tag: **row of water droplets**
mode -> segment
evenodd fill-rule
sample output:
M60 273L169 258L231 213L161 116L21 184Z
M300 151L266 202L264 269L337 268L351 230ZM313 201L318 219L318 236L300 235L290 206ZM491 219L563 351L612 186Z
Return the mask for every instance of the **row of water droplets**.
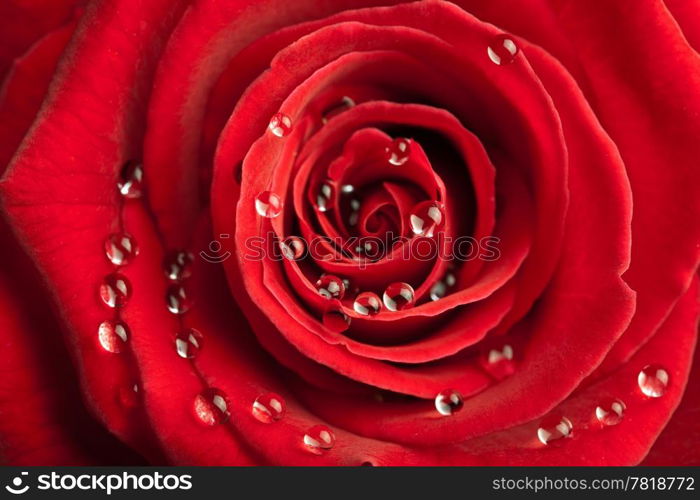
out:
M102 322L98 328L98 342L105 352L117 354L122 352L130 337L130 329L120 317L120 311L127 304L132 292L131 283L118 271L138 257L139 249L135 239L124 230L120 211L120 231L108 236L104 243L105 256L115 266L116 270L105 277L99 288L99 296L104 305L115 312L115 319ZM169 253L164 262L164 271L168 284L166 295L166 308L179 319L180 327L174 338L174 350L182 359L193 360L202 349L204 337L197 329L184 327L183 316L194 306L184 286L186 280L191 277L194 257L191 253L183 251ZM196 417L203 425L212 426L226 422L230 416L229 403L224 392L216 388L207 388L194 398L193 409ZM280 420L286 414L286 403L280 395L270 392L258 396L251 406L251 415L260 422L269 424ZM141 198L143 192L143 165L136 162L129 162L124 166L117 188L124 201ZM316 425L309 428L300 439L308 451L317 454L332 448L336 437L326 425ZM136 405L139 388L137 383L120 390L119 399L128 407Z
M660 398L665 394L669 383L669 373L659 365L647 365L637 375L637 386L642 396L649 398ZM544 418L539 424L536 433L537 438L542 444L546 445L554 441L572 436L574 427L572 421L567 417L557 413L553 413ZM591 410L594 417L602 426L614 426L623 421L626 408L625 402L618 398L610 397L602 400ZM435 397L435 407L440 415L449 416L458 413L464 407L464 402L460 393L452 388L441 392Z

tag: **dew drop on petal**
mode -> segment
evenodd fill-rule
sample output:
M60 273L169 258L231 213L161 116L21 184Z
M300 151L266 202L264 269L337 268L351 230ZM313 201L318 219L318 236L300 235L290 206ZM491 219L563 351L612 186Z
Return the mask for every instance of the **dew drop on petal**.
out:
M292 122L291 118L287 115L283 113L276 113L271 119L269 123L268 127L272 134L280 138L288 136L292 130Z
M105 305L111 308L123 307L131 296L131 287L129 282L126 277L118 273L112 273L112 274L105 276L99 290L100 298Z
M191 277L191 265L195 257L191 253L183 251L178 251L176 252L172 252L165 258L163 266L166 277L170 280L177 281Z
M212 426L223 423L230 417L227 398L223 392L214 388L208 388L195 397L193 408L195 415L200 422L208 426Z
M320 212L325 212L332 209L335 199L335 189L332 182L328 181L324 181L319 187L314 202L314 208Z
M487 52L490 59L495 65L505 65L513 62L518 52L518 48L513 38L507 35L501 34L494 37L488 47Z
M279 243L280 249L284 257L289 260L298 260L305 256L306 250L306 246L303 239L295 236L290 236Z
M303 438L303 443L310 452L319 455L332 448L335 443L335 436L331 429L324 425L315 425L307 430Z
M341 186L341 192L345 194L353 193L355 189L353 185L350 184L346 184Z
M349 109L356 105L355 101L351 98L345 95L339 102L335 104L328 107L322 114L322 123L325 124L332 118Z
M283 203L280 197L276 194L270 191L263 191L255 198L255 207L258 214L263 217L270 218L274 218L280 215Z
M657 398L663 396L666 392L669 381L669 375L667 371L658 365L647 365L639 372L638 379L638 384L642 393L647 396L653 398Z
M193 328L188 328L177 333L175 339L175 346L177 354L182 358L187 359L194 359L200 350L201 350L203 342L203 335L197 330Z
M108 236L104 244L105 252L109 261L116 266L120 266L128 264L132 259L138 255L139 250L135 240L131 235L124 233L115 233Z
M319 278L316 283L316 288L319 294L325 298L330 299L336 299L340 300L344 297L346 289L344 281L336 276L328 274L325 274Z
M140 162L130 161L125 164L121 172L119 180L117 184L120 194L126 198L132 199L141 197L143 192L143 166Z
M452 415L463 408L463 399L460 393L453 389L448 389L440 392L436 397L434 403L437 410L441 415L446 416Z
M620 399L612 398L601 402L595 409L595 414L598 421L607 426L611 426L619 424L623 419L624 413L626 408L624 403Z
M349 328L352 319L345 313L339 305L335 305L330 307L323 313L322 320L324 326L333 332L337 333L341 333L345 331Z
M120 321L114 321L108 320L101 323L98 328L98 335L99 343L105 351L112 353L120 353L128 340L129 336L129 330L126 324Z
M437 281L430 289L429 294L432 301L435 301L439 300L445 296L447 291L447 284L443 281Z
M372 292L362 292L355 299L353 306L356 313L363 316L373 316L379 313L382 307L382 302L378 295Z
M558 415L552 415L542 420L537 430L537 438L545 445L551 442L562 438L571 437L573 430L573 426L571 422L568 418Z
M415 301L415 293L413 289L409 284L401 282L397 282L389 285L386 289L383 295L383 302L388 311L399 311L411 307Z
M444 222L443 209L440 203L433 201L426 201L418 204L413 208L409 216L409 222L412 230L415 235L427 237L433 237L443 225Z
M257 420L263 423L272 423L281 420L286 412L286 404L283 398L279 395L275 393L267 393L257 397L252 406L252 414Z
M481 362L482 367L492 376L497 380L501 380L511 375L515 372L515 364L513 360L514 354L513 347L509 344L505 344L499 348L491 348L485 351L482 357Z
M138 384L134 383L129 385L120 387L117 396L119 401L124 407L131 408L135 407L139 404L140 398L140 390Z
M388 162L392 165L397 166L403 165L409 160L411 151L411 140L404 138L397 138L392 141L390 145L386 149L386 154Z
M172 284L167 288L166 295L166 303L169 311L174 314L183 314L189 311L192 305L192 301L183 285L179 284Z

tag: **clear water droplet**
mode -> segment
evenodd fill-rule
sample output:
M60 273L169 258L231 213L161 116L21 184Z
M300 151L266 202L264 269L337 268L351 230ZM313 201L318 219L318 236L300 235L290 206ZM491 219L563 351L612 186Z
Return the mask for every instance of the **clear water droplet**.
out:
M638 379L638 384L642 393L647 396L653 398L657 398L663 396L666 392L669 381L669 375L667 371L658 365L647 365L639 372Z
M320 212L325 212L332 209L335 199L335 189L333 183L327 180L320 184L314 203L314 208Z
M344 297L346 289L345 284L343 280L333 275L325 274L318 279L316 283L316 288L319 294L325 298L330 299L336 299L340 300Z
M445 274L444 280L445 284L449 287L455 286L456 282L456 277L453 272L449 272Z
M350 184L346 184L341 186L341 192L345 194L353 193L355 189L353 185Z
M307 430L304 436L303 441L304 444L309 451L315 454L320 455L334 446L335 442L335 436L331 429L324 425L315 425Z
M176 334L175 345L177 354L182 358L187 359L194 359L201 349L203 344L203 335L198 330L191 328L184 329Z
M437 281L431 288L429 292L430 297L432 301L436 301L442 299L446 295L447 289L447 284L443 281Z
M601 402L596 408L595 411L596 418L604 425L609 426L617 425L623 420L624 412L626 408L624 403L620 400L615 398L611 398Z
M335 305L328 308L323 314L322 321L325 327L336 333L341 333L345 331L349 328L352 319L344 312L341 306Z
M120 387L117 396L119 401L124 407L131 408L138 406L140 399L140 390L138 384L134 383L129 385Z
M283 113L276 113L271 119L268 126L269 130L276 136L281 138L287 136L291 133L292 129L292 119L287 115Z
M509 35L501 34L494 37L489 45L487 50L488 56L493 63L497 65L505 65L513 62L518 52L518 48L514 40Z
M123 307L131 296L131 287L129 282L126 277L118 273L112 273L112 274L105 276L99 290L99 294L102 301L105 305L111 308Z
M434 403L437 410L441 415L446 416L452 415L463 408L463 399L460 393L453 389L448 389L440 392L436 397Z
M409 284L401 282L397 282L389 285L386 289L383 295L383 300L385 307L391 312L403 310L412 306L415 301L415 293L413 289Z
M128 340L129 336L129 330L126 324L120 321L114 321L108 320L101 323L98 328L98 335L99 343L105 351L112 353L120 353Z
M415 235L427 237L433 237L442 227L444 223L443 207L440 203L433 201L426 201L418 204L413 208L409 216L409 222L412 230Z
M139 162L133 161L129 161L123 167L117 184L120 194L126 198L132 199L142 197L144 187L143 178L143 165Z
M183 251L178 251L176 252L172 252L164 259L164 271L166 276L169 280L176 281L182 280L191 277L191 265L194 259L193 254Z
M185 287L180 284L172 284L167 288L166 295L166 303L169 311L174 314L184 314L189 311L193 303L191 299L186 291Z
M497 380L501 380L511 375L515 372L514 352L512 346L509 344L505 344L500 348L492 348L485 351L482 357L481 362L482 367L492 376Z
M386 153L388 161L391 165L398 166L404 165L409 160L411 151L411 140L406 138L397 138L392 141L390 145L386 149Z
M286 412L286 404L283 398L279 395L275 393L267 393L258 397L254 402L252 408L252 414L257 420L263 423L272 423L281 420Z
M332 118L349 109L356 105L355 101L351 98L345 95L339 102L331 106L324 111L322 115L322 123L325 124Z
M353 307L356 313L363 316L373 316L379 313L382 307L382 302L378 295L372 292L363 292L357 296L354 302Z
M104 244L106 255L109 261L116 266L120 266L128 264L130 261L138 255L139 250L135 240L131 235L124 233L115 233L108 236Z
M264 191L257 196L255 200L255 207L258 214L263 217L270 218L274 218L280 215L283 203L280 197L276 194L270 191Z
M228 409L229 405L225 394L218 389L210 388L197 395L194 401L194 409L195 415L200 422L208 426L212 426L226 422L231 415Z
M283 241L279 244L282 254L286 259L291 260L298 260L304 257L306 250L306 246L304 240L298 237L294 236L290 236Z
M556 440L572 436L573 426L571 422L568 418L558 415L552 415L543 419L537 431L537 438L545 445Z

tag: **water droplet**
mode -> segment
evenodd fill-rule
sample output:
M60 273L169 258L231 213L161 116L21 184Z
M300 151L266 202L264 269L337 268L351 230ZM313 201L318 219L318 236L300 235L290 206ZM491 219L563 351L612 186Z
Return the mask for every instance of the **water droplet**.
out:
M103 349L111 353L120 353L123 347L128 340L129 336L129 330L126 324L120 321L112 321L108 320L101 323L98 328L98 336L99 342Z
M223 392L214 388L210 388L205 390L196 397L194 401L194 412L199 421L206 425L211 426L223 423L228 420L230 416L227 399Z
M323 313L322 321L325 327L336 333L341 333L345 331L349 328L352 319L344 312L340 306L331 306Z
M449 389L440 392L435 399L435 407L440 414L444 416L448 416L460 411L463 407L463 399L460 393L453 389Z
M107 237L104 245L107 258L113 264L117 266L125 265L138 255L139 249L134 239L131 235L124 233L114 233Z
M322 123L325 124L332 118L349 109L355 106L355 101L351 98L345 95L340 101L340 102L328 108L323 112L322 119Z
M512 346L508 344L504 344L500 349L496 348L492 348L485 351L481 361L482 367L492 376L498 380L501 380L513 374L515 370L515 364L513 360L514 354Z
M183 314L189 311L192 305L192 301L183 286L179 284L173 284L168 287L166 293L166 302L169 311L174 314Z
M324 425L315 425L307 430L303 439L304 444L308 450L315 454L320 455L334 446L335 442L335 438L334 434L330 428Z
M432 301L436 301L441 299L446 295L447 287L446 283L442 281L437 281L431 288L429 293Z
M363 316L373 316L377 314L381 311L382 305L381 299L374 293L370 292L363 292L357 296L354 302L353 307L356 313Z
M335 198L335 189L331 181L324 181L319 187L318 192L315 199L314 205L315 209L321 212L325 212L332 208Z
M270 191L264 191L257 196L255 200L255 205L257 213L262 217L273 218L277 217L281 212L283 203L278 195Z
M128 408L136 407L139 403L140 395L139 385L135 383L127 386L120 387L118 391L118 399L120 403L124 406Z
M624 403L618 399L607 399L596 407L595 412L596 417L603 425L610 426L617 425L623 420L624 412L626 408Z
M291 260L298 260L302 258L305 254L306 250L306 246L303 239L294 236L290 236L283 241L279 244L281 252L286 259Z
M119 180L117 184L120 194L126 198L133 199L138 198L142 195L144 187L143 182L143 166L140 162L130 161L125 164L121 172Z
M445 283L448 287L453 287L456 283L456 278L454 274L450 272L446 274L444 279Z
M487 51L489 57L492 62L498 65L505 65L513 62L518 52L518 48L512 37L502 34L494 37L492 41L489 45Z
M418 204L414 207L409 217L410 225L414 234L426 237L433 237L436 232L442 227L444 219L442 205L434 201L426 201Z
M356 199L352 199L350 202L351 213L348 217L348 224L351 226L355 226L359 219L360 201Z
M253 416L262 423L272 423L280 420L286 412L286 403L282 397L275 393L267 393L258 397L253 404L252 409Z
M545 445L552 441L567 437L571 437L573 429L573 425L569 419L565 417L556 415L548 416L541 422L537 432L538 439Z
M409 160L411 149L411 140L404 138L398 138L393 140L391 144L386 148L386 152L389 163L396 166L404 165Z
M667 371L658 365L647 365L639 372L638 379L638 384L643 394L649 397L656 398L663 396L665 394L669 380L669 375Z
M100 297L104 304L111 308L123 307L131 296L131 287L126 277L118 273L113 273L105 277L99 289Z
M353 185L350 184L346 184L341 186L341 192L345 194L353 193L355 189Z
M191 265L195 257L191 253L183 251L169 253L164 262L164 269L166 277L170 280L177 281L191 277Z
M202 348L203 336L197 329L189 328L176 333L175 343L176 351L181 358L188 359L193 359Z
M281 138L287 136L291 133L292 129L292 122L291 118L287 115L283 113L276 113L271 119L268 127L271 132L276 136Z
M339 300L343 298L346 290L344 281L333 275L326 274L321 276L316 283L316 287L320 295L328 299L337 299Z
M386 308L390 311L399 311L411 307L415 301L415 293L412 287L406 283L401 282L397 282L389 285L386 289L383 295L383 301Z

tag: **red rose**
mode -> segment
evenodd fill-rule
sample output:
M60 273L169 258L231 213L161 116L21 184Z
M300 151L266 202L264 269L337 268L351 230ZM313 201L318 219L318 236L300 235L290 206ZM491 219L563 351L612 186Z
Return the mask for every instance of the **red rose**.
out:
M646 464L698 464L698 374L689 377L697 337L700 212L696 141L700 133L700 18L689 1L442 1L340 0L329 2L186 0L11 1L0 6L4 85L0 103L4 265L0 275L3 343L0 430L3 458L9 464L115 463L344 465L559 464L619 465ZM672 421L688 381L694 386Z

